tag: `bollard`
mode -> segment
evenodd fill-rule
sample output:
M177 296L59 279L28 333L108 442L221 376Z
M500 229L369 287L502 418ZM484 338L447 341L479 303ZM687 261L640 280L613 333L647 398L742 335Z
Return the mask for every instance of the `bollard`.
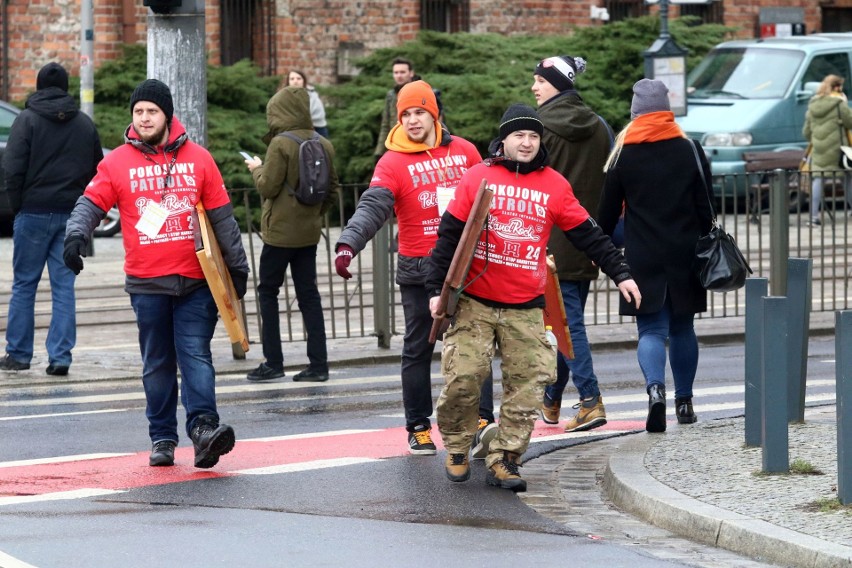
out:
M807 370L808 336L812 294L812 271L813 261L809 258L789 258L788 262L787 283L787 294L789 314L788 325L789 340L788 347L789 366L787 410L788 422L804 422L805 397Z
M782 169L775 169L771 177L770 196L770 285L772 296L786 296L787 268L787 260L789 256L789 214L788 191L786 185L786 172Z
M762 383L761 399L762 437L762 471L766 473L785 473L789 471L787 405L787 392L788 358L776 356L788 347L788 300L784 297L766 297L761 300L763 304Z
M744 401L745 423L745 446L750 447L757 447L761 445L761 428L762 422L761 413L762 371L762 339L763 309L762 298L768 294L768 280L764 278L747 278L745 289L745 388Z
M837 431L838 480L837 488L838 498L841 504L846 505L852 504L852 311L838 311L835 318L836 324L835 354L836 362L836 409Z
M373 282L374 290L373 295L374 328L378 339L378 348L390 348L390 344L392 332L390 313L391 295L391 285L387 276L390 272L390 259L391 227L390 223L386 223L376 234L373 240Z
M750 447L761 447L762 360L761 356L762 350L763 298L768 292L768 278L747 278L745 288L745 390L744 401L745 423L745 446Z

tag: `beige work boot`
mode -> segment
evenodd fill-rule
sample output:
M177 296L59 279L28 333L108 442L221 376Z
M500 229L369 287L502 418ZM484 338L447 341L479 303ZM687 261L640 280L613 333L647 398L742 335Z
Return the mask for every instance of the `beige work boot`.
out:
M561 398L554 400L550 399L545 392L543 396L542 405L540 409L540 415L543 421L548 424L557 424L560 418L561 402Z
M445 469L448 479L454 482L460 482L467 481L470 476L470 471L469 462L467 454L457 453L448 453L445 463Z
M518 471L520 455L512 452L504 451L502 459L494 463L488 470L486 477L487 484L511 490L515 492L526 492L526 481L522 479Z
M585 431L593 429L603 425L607 423L605 408L600 395L599 396L584 400L572 407L575 409L579 409L577 414L566 422L565 428L565 432L574 432Z

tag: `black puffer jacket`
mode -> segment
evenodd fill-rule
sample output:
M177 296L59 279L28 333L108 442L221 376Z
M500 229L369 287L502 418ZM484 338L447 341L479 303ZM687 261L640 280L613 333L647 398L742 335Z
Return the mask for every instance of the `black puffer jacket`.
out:
M50 87L38 91L28 98L25 109L13 123L3 158L6 187L12 211L70 213L88 183L95 175L98 164L104 157L97 131L91 119L77 108L75 100L65 91L57 87Z

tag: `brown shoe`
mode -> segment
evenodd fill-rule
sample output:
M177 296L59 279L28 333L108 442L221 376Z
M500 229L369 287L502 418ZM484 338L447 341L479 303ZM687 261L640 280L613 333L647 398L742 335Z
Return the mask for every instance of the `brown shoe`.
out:
M526 481L522 479L518 471L520 455L504 450L502 459L494 463L488 470L486 477L487 484L511 490L515 492L526 492Z
M543 421L548 424L556 424L559 422L561 406L561 399L552 400L544 393L542 405L540 409L540 414Z
M470 468L467 454L455 453L448 453L445 463L445 468L446 474L449 480L455 482L463 482L468 480L470 476Z
M587 431L603 425L607 423L605 408L600 395L591 399L581 401L572 407L578 409L578 413L567 422L565 426L565 432L572 432Z

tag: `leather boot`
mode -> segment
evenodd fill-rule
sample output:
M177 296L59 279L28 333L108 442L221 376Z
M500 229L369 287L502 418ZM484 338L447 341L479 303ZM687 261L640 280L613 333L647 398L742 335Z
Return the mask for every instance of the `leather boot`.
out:
M648 388L649 400L648 416L646 422L646 431L651 432L665 432L666 428L666 413L665 386L654 383Z
M691 397L687 398L676 398L676 415L679 424L689 424L697 422L697 416L694 412Z

